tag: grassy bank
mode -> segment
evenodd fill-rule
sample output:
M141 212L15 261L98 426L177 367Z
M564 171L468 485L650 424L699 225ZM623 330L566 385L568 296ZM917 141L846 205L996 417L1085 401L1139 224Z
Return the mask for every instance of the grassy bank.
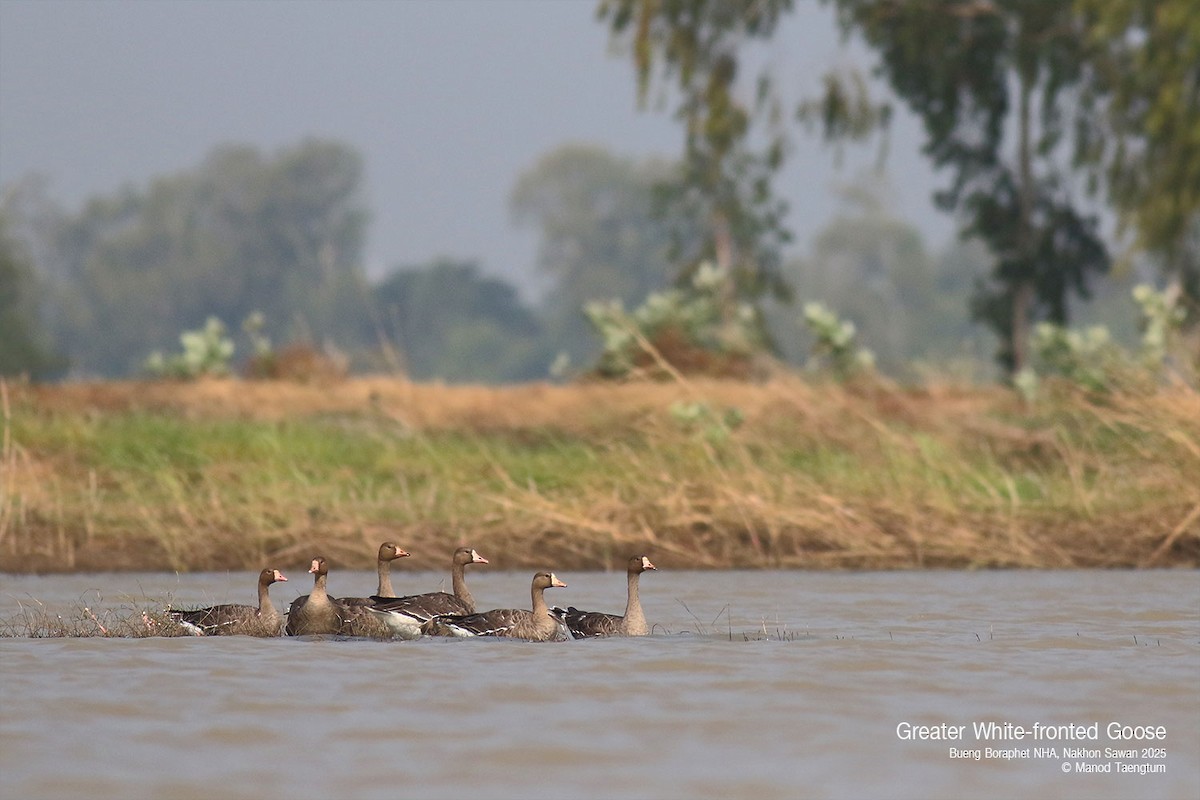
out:
M442 568L453 543L470 543L502 568L550 565L561 570L611 566L642 550L668 568L784 566L814 568L1194 566L1200 565L1200 395L1183 388L1096 400L1065 390L1031 408L1003 389L841 387L787 377L760 384L706 381L622 385L447 387L384 379L352 380L327 386L228 381L6 386L0 456L0 569L8 571L295 568L320 551L339 567L369 567L380 541L392 538L414 554L412 567Z

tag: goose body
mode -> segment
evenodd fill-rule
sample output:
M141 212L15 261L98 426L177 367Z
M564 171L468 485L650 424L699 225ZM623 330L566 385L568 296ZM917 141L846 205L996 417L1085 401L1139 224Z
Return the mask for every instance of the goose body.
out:
M599 612L581 611L572 606L565 610L554 609L563 619L572 636L576 639L613 636L640 636L649 634L649 628L640 602L639 591L639 577L642 572L657 569L646 556L635 556L630 558L627 567L627 603L625 614L621 616Z
M373 604L371 597L340 597L336 602L345 610L344 619L346 625L345 632L351 635L384 638L390 636L392 632L382 621L367 613L367 607ZM388 541L381 545L377 554L377 593L372 597L396 597L390 578L390 565L392 561L411 555L393 542Z
M275 582L288 580L279 570L267 568L260 571L258 578L258 607L240 604L224 604L192 610L167 609L165 613L194 635L238 635L279 636L283 620L271 602L269 595L269 586Z
M312 560L309 572L314 575L314 588L309 595L302 596L293 601L289 609L285 629L286 635L351 634L350 624L353 614L350 609L327 594L327 568L326 561L322 556Z
M422 625L421 630L428 635L460 637L491 636L517 638L532 641L546 641L565 638L561 620L547 608L543 593L546 588L565 587L565 583L549 572L539 572L534 575L531 585L531 610L517 609L495 609L487 612L464 615L451 615L435 616Z
M377 596L370 598L364 609L383 624L393 634L406 639L416 639L422 634L421 626L438 615L464 615L474 613L476 604L465 582L465 566L475 563L488 564L488 560L471 548L459 547L452 556L452 585L453 593L435 592L396 598Z

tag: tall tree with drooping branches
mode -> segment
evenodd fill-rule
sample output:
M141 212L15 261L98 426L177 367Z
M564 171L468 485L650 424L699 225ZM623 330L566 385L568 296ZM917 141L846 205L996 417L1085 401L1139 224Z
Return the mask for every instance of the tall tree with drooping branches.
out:
M1092 52L1092 80L1085 98L1087 111L1094 115L1079 129L1084 137L1080 160L1094 167L1125 230L1133 233L1133 250L1149 254L1158 264L1193 323L1200 320L1200 12L1193 0L1076 0L1075 7L1082 14Z
M925 125L925 151L935 166L950 173L950 184L934 196L937 205L964 218L964 234L982 239L995 259L991 277L977 287L972 311L1001 337L999 361L1011 372L1026 366L1029 331L1036 320L1066 323L1071 295L1088 298L1090 282L1107 271L1111 260L1099 232L1097 214L1085 212L1084 187L1075 187L1067 167L1075 151L1069 140L1079 134L1073 109L1081 96L1091 47L1081 19L1069 4L1028 0L835 0L844 29L859 32L880 56L878 72Z
M772 192L771 180L784 161L785 145L779 130L765 130L756 138L755 120L769 121L779 116L768 75L759 75L747 100L738 81L743 46L749 41L769 39L783 14L793 8L793 0L601 0L598 12L616 40L628 42L636 69L640 99L644 102L657 80L672 86L679 96L676 114L685 130L684 153L675 178L665 183L660 196L664 213L688 235L677 238L675 254L680 264L679 282L686 284L702 262L712 262L728 276L722 306L732 315L738 298L757 298L768 292L783 296L788 292L779 274L781 246L791 239L782 221L787 206Z

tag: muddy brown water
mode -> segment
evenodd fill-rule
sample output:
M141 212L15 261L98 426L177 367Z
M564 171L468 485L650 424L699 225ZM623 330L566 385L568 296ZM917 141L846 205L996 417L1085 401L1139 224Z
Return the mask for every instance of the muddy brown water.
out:
M644 607L657 632L648 638L538 644L497 640L391 642L244 638L0 639L0 798L388 798L1002 798L1196 798L1200 793L1200 574L1194 571L817 573L662 571L642 576ZM253 574L0 576L0 618L9 619L31 605L70 615L83 604L95 612L167 600L186 605L253 601ZM559 573L570 586L547 594L553 603L619 612L623 606L623 574ZM480 570L469 578L482 607L526 604L528 575ZM330 576L332 594L369 594L373 574L343 571ZM396 581L401 592L438 589L442 575L403 572ZM302 570L272 592L282 608L310 585ZM1008 739L978 737L974 726L992 722Z

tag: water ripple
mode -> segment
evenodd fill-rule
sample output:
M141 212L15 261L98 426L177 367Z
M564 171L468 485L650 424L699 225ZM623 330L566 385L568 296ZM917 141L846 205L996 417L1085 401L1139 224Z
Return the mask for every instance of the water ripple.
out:
M297 798L556 797L614 798L1033 797L1196 796L1200 791L1195 673L1200 661L1200 586L1195 573L959 573L848 575L782 573L743 589L744 573L658 574L642 588L648 615L668 630L696 629L695 617L721 620L717 630L626 639L538 644L502 640L389 642L319 639L0 639L0 796L18 798ZM900 741L897 722L968 724L980 720L1061 724L1114 719L1169 727L1167 776L1063 776L1056 761L951 760L945 742ZM245 576L140 576L145 587L236 601ZM582 604L612 607L612 575L570 576ZM493 575L472 584L478 597L503 598L515 576ZM34 580L21 579L0 594L52 594ZM93 584L120 576L87 576Z

